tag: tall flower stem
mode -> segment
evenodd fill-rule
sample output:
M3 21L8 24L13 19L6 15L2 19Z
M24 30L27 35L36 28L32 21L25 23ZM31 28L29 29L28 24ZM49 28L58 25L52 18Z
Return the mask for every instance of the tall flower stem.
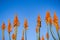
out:
M17 40L17 32L18 30L16 25L15 28L16 29L14 29L16 37L15 40Z
M60 32L59 34L59 40L60 38ZM60 29L60 28L59 27L59 29Z
M48 23L47 25L47 33L49 34ZM46 39L49 40L49 38ZM48 35L47 34L47 36L48 36Z
M40 27L39 29L39 40L40 40Z
M27 36L26 32L27 30L25 28L25 40L27 40Z
M11 40L10 33L9 34L9 40Z
M59 32L57 32L57 33L59 40L60 40Z
M54 40L56 40L56 39L53 34L52 31L52 27L51 29L52 25L50 25L50 31L52 36Z
M39 37L38 33L35 34L37 34L36 38L37 36L37 40L39 39Z
M2 40L5 40L4 35L4 30L2 30Z

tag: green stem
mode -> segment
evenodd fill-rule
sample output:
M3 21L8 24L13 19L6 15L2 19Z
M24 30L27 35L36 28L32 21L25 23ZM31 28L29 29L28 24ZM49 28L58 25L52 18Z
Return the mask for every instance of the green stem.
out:
M5 40L4 35L4 30L2 30L2 40Z
M25 31L25 40L27 40L27 39L26 28Z
M39 38L39 33L36 32L36 37L37 39L36 40L40 39Z
M11 40L10 33L9 31L9 40Z
M57 32L59 40L60 40L59 32Z
M14 29L16 37L15 40L17 40L17 32L18 30L16 25L15 28L16 29Z
M39 29L39 40L40 40L40 27Z
M50 25L50 31L52 36L54 40L56 40L56 39L53 35L51 28L52 25Z
M47 26L47 31L49 35L49 30ZM49 38L46 39L49 40ZM48 27L48 24L47 25Z

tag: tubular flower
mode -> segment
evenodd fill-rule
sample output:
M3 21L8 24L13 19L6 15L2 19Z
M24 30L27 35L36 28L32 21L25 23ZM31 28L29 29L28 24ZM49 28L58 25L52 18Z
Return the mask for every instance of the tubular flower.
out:
M41 40L44 40L44 36L43 35Z
M24 21L24 27L27 31L28 27L28 23L26 19Z
M5 30L5 26L6 28L4 21L2 24L2 30Z
M12 34L12 39L16 39L16 35L14 34Z
M40 15L38 15L37 20L37 26L41 27L41 20Z
M58 22L58 16L57 18L56 13L54 13L54 15L53 19L54 17L53 22L55 26L57 31L58 31L59 27Z
M50 18L51 18L49 10L48 12L47 10L45 19L47 24L50 22Z
M8 21L8 32L10 33L12 30L11 24L9 19Z
M49 35L47 31L46 36L46 38L49 39Z
M20 24L17 16L17 14L14 19L14 24L13 22L15 28L15 26L19 26L19 24Z

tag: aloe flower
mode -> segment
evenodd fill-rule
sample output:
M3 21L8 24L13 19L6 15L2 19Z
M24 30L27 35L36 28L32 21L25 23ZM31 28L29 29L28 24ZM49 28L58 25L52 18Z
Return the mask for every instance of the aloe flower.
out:
M28 28L28 24L27 19L24 20L24 24L25 34L25 40L27 40L27 33L26 33Z
M48 26L48 25L50 22L50 18L51 18L49 10L48 12L47 10L45 20L47 25ZM47 31L49 35L49 31L48 27L47 28ZM49 40L49 39L48 38L48 40Z
M2 40L5 40L4 34L5 28L6 27L4 21L2 24Z
M59 34L58 30L59 30L58 18L56 15L56 12L54 12L53 23L56 29L59 39L60 40Z
M8 21L8 30L9 36L9 40L11 40L10 33L12 30L11 24L9 19Z
M58 16L57 18L55 11L54 13L53 22L56 28L57 33L59 28L58 21Z
M15 40L17 39L17 33L19 24L20 24L18 19L17 14L14 19L14 24L13 22L14 28L14 32L16 36L16 39Z
M36 30L37 36L37 40L40 40L40 32L41 24L41 20L40 15L38 15L37 20L37 25Z

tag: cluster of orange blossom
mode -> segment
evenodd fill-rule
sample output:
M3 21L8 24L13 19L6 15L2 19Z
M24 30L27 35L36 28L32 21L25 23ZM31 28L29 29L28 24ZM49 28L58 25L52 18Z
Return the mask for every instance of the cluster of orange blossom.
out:
M54 24L55 28L56 28L57 34L58 34L59 40L60 40L60 37L59 37L59 29L60 29L59 24L58 24L58 18L56 14L56 12L54 12L53 21L52 18L51 19L50 12L48 11L46 12L46 17L45 17L45 20L48 27L48 23L50 25L50 32L51 32L53 38L54 38L54 40L56 40L56 38L54 37L53 33L52 33L53 31L52 31L52 24ZM18 26L20 25L20 22L19 23L18 16L17 15L14 18L13 26L14 26L14 33L12 34L12 38L13 40L17 40L17 32L18 32ZM41 18L40 18L40 15L38 15L38 17L37 17L37 26L36 26L36 33L39 34L37 35L39 37L37 38L38 40L44 40L44 36L42 36L42 38L40 39ZM27 19L24 20L24 29L22 34L22 39L21 40L27 40L27 33L26 33L28 29L28 22ZM10 34L12 30L12 26L10 22L10 20L8 20L8 28L7 28L8 29L8 33L9 33L9 40L11 40L11 38L10 38ZM4 22L2 23L2 40L4 40L4 31L6 27ZM47 33L46 33L46 38L49 40L49 32L47 31ZM25 33L25 39L24 39L24 33ZM39 35L39 36L38 35Z

